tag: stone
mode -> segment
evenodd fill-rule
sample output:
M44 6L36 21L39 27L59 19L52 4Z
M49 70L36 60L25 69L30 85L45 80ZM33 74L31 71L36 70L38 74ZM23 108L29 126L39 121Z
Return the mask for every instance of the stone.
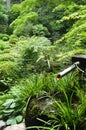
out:
M6 125L6 124L2 119L0 122L0 130L4 130L3 129Z
M35 97L30 97L32 98L28 100L26 109L25 120L25 126L28 127L32 126L35 128L33 129L33 128L29 130L37 130L39 130L34 127L36 126L43 126L46 124L42 121L41 120L43 120L46 122L49 120L50 120L50 116L52 116L52 114L54 111L53 107L52 106L53 102L51 98L49 98L49 97L46 93L42 93L44 94L41 94ZM42 119L40 120L38 119Z
M4 129L2 130L25 130L25 124L23 123L19 123L21 124L17 124L9 126L8 126Z

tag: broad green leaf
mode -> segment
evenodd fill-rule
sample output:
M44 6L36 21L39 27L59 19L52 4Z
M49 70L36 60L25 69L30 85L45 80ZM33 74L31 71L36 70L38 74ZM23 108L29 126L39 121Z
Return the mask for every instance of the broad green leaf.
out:
M16 124L16 118L10 118L12 119L8 119L6 123L8 125L12 125Z
M24 116L20 115L16 117L16 122L18 123L22 122L23 118L23 117Z

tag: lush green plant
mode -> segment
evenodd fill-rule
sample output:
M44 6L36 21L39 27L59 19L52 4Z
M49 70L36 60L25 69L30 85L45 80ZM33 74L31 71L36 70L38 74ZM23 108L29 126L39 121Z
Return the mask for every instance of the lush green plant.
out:
M56 88L54 89L56 92L57 93L53 93L53 96L49 98L52 99L53 104L51 106L52 107L54 112L50 112L50 114L48 110L47 117L48 115L49 119L46 124L46 121L41 119L37 119L44 123L44 126L34 126L26 128L28 129L34 129L38 128L43 130L45 129L49 129L55 130L57 129L62 130L60 129L69 130L74 130L85 129L86 124L85 121L85 114L86 106L85 94L84 90L81 91L80 88L78 81L77 83L78 78L77 76L75 80L75 77L73 77L77 75L67 75L69 76L64 78L56 83L55 82L55 78L53 82L55 88L56 85ZM42 110L41 114L46 113L46 108L50 106L47 106ZM50 88L50 92L52 89L52 85ZM49 83L48 80L47 82ZM57 92L56 90L57 88ZM81 92L81 94L79 93ZM52 84L52 81L51 82ZM40 116L40 113L39 114Z
M12 22L19 16L20 12L20 4L13 4L9 12L9 24Z
M15 60L15 57L11 54L9 49L5 49L1 55L0 56L0 62L3 61L10 61L8 62L13 61Z
M29 12L31 13L28 13L24 15L22 16L24 17L20 16L19 15L18 19L16 19L10 24L10 28L14 29L13 30L13 32L14 34L19 36L24 35L29 35L32 29L32 27L33 23L32 25L33 21L35 22L36 21L38 16L37 13L33 12Z
M17 43L18 39L19 38L15 35L11 35L9 41L10 43L15 44Z
M47 78L43 75L37 76L39 75L29 75L29 78L23 79L21 80L23 81L19 81L21 82L17 84L13 87L11 89L8 93L4 95L5 94L1 94L0 99L1 103L0 101L0 110L1 114L3 117L4 118L7 120L7 124L12 124L19 123L16 120L20 114L21 115L24 116L23 113L25 114L25 110L24 110L25 108L27 99L32 96L37 95L40 93L41 93L47 89L48 90L50 86L48 86L47 81L44 79ZM22 121L21 119L20 121ZM44 82L45 81L47 82Z
M2 39L4 41L8 41L9 39L9 35L8 34L4 34L0 33L0 39Z
M29 39L28 44L25 49L24 47L21 52L22 54L22 60L21 58L23 65L26 65L23 67L27 69L27 71L32 70L34 70L34 72L37 71L41 71L43 68L43 70L46 69L42 67L47 66L48 69L48 61L46 61L50 59L48 59L49 57L47 53L49 49L49 52L52 47L49 45L51 44L50 40L46 39L48 38L42 37L33 37ZM38 69L41 67L41 70Z
M44 127L40 126L33 126L33 128L48 129L52 128L53 130L55 129L59 129L64 127L65 130L71 129L72 128L73 130L77 130L79 123L82 125L79 127L84 129L85 121L85 112L86 106L83 104L86 104L85 97L85 93L82 89L82 93L78 82L78 78L76 74L76 73L71 74L64 78L58 81L56 81L56 75L47 75L45 72L44 74L38 75L28 75L28 77L23 79L13 87L11 89L6 95L1 95L0 98L2 102L0 102L1 103L0 107L0 111L4 106L4 109L1 114L2 114L3 118L7 118L7 124L14 124L18 122L21 122L23 117L19 115L24 115L21 113L25 112L25 108L27 99L31 97L31 96L38 95L44 92L47 92L50 96L50 94L52 95L51 99L52 99L54 103L52 104L55 112L48 115L51 119L48 123L50 123L49 124L48 128L46 122ZM10 120L8 119L9 117L10 119ZM76 80L75 78L76 75ZM4 105L3 103L4 100ZM44 113L43 111L42 114ZM80 93L81 91L81 95ZM45 122L44 120L43 122Z
M34 25L32 29L32 31L33 35L40 36L48 36L49 34L48 29L41 24L36 24L38 25Z
M1 40L0 41L0 50L4 51L2 50L7 49L9 48L9 45L5 42Z
M69 31L67 29L68 33L65 34L60 41L60 42L65 43L68 45L72 45L71 44L75 46L83 46L83 45L86 41L85 36L85 32L84 34L85 30L85 25L86 27L85 20L85 12L86 6L80 6L74 5L74 7L72 6L70 7L69 5L69 10L66 10L65 12L66 16L63 16L62 19L57 21L58 25L60 22L60 25L62 21L62 23L67 22L65 23L69 22L71 25L71 20L75 22L73 23L75 23ZM70 25L69 27L71 27Z
M22 106L21 107L19 102L19 106L18 105L17 103L16 105L16 101L14 99L13 95L9 94L5 94L4 96L4 93L3 93L0 98L0 100L3 102L0 102L0 105L3 107L0 107L1 112L0 113L2 115L1 119L2 118L5 120L7 120L7 125L11 125L14 124L19 123L23 120L23 116L22 115L19 111L22 111L20 110L18 108L20 105L20 109L23 109L21 108ZM18 111L15 111L15 108L17 110L18 109ZM2 109L5 108L7 109ZM12 113L12 118L11 116Z
M15 82L16 79L18 79L20 70L20 67L18 66L19 65L11 61L1 61L0 64L0 72L1 74L0 79L3 83L8 84L14 82Z
M6 7L4 3L2 1L2 4L0 4L0 33L6 33L7 27L6 25L8 21L8 17Z

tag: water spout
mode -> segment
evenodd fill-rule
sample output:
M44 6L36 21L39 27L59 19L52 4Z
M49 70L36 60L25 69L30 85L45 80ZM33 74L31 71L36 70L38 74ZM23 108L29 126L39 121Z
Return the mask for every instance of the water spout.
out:
M79 66L80 62L78 61L76 62L72 65L63 71L58 74L57 76L57 80L58 80L64 76L77 67L78 64Z

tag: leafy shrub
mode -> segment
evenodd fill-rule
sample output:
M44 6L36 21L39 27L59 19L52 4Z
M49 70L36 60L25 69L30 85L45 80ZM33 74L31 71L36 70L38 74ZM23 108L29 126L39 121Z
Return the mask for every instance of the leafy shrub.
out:
M48 60L47 62L48 58L49 58L47 52L48 54L48 49L50 53L50 49L51 45L50 47L51 43L50 40L46 39L48 38L42 37L33 37L31 38L30 38L27 46L25 46L27 47L23 49L21 53L22 53L22 62L24 66L25 64L24 69L25 67L27 71L31 70L38 71L36 70L40 71L45 69L46 67L44 67L44 66L47 66L48 69L48 62L47 64ZM44 68L44 69L43 68L43 66Z
M32 31L33 35L40 36L48 36L49 34L47 27L45 27L41 24L36 24L38 25L34 25L32 29Z
M71 46L73 45L74 46L78 47L80 46L83 47L83 45L85 45L86 42L85 26L86 26L86 24L82 22L82 25L81 22L78 21L71 29L71 31L69 31L68 33L64 35L64 37L57 42L64 43L65 42L66 45L70 45ZM78 26L77 26L77 23L79 22L80 24L78 24ZM81 20L80 20L81 21Z
M71 74L64 78L58 81L56 81L56 77L54 73L54 75L47 75L45 72L44 74L32 75L28 75L28 77L23 79L19 82L13 87L11 89L7 94L3 95L0 96L0 98L2 102L0 102L0 113L2 113L4 119L5 118L7 120L7 124L14 124L22 121L22 118L24 118L23 111L25 114L25 108L27 99L36 95L37 96L40 94L44 93L42 92L47 92L49 96L50 100L51 98L54 103L52 105L54 112L47 113L50 118L48 119L50 119L47 124L45 123L44 128L49 129L53 128L54 130L54 127L58 129L59 128L63 128L66 130L73 128L73 129L77 130L79 123L81 126L79 127L84 129L83 123L84 125L85 123L85 115L86 105L85 106L84 103L86 104L85 98L85 92L80 90L79 91L80 87L78 83L78 78L74 76L77 76L76 73ZM36 126L38 127L33 126L33 128L43 128L43 126ZM38 114L42 115L43 114L45 109L40 113ZM39 119L44 122L46 121ZM83 120L83 121L81 120L82 118ZM31 129L31 128L32 127L28 128ZM4 106L4 110L3 108ZM50 96L51 95L53 96ZM46 107L47 109L47 106Z
M9 48L9 45L8 44L1 40L0 41L0 50L3 50Z
M15 44L17 43L18 39L19 38L15 35L11 35L9 41L10 43Z
M0 33L6 33L7 27L6 25L0 25Z
M24 15L22 16L24 17L20 16L14 21L10 24L10 28L13 29L13 33L18 36L25 35L29 35L31 31L33 23L33 21L36 22L37 21L37 17L38 17L37 13L33 12L29 12L31 13L28 13Z
M74 2L76 2L79 6L80 4L85 5L86 3L86 1L85 0L77 1L79 0L74 0Z
M2 9L2 13L0 10L0 22L2 25L7 23L8 19L8 17L5 11L5 14L3 10ZM1 6L0 5L0 7L1 7Z
M17 78L18 80L20 69L20 67L18 66L19 65L11 61L1 61L0 64L0 74L1 72L0 80L2 80L5 84L14 83Z
M9 39L9 35L8 34L4 34L0 33L0 39L2 39L4 41L8 41Z
M14 61L15 59L15 57L11 54L9 49L5 49L4 51L3 49L3 54L0 55L0 62L3 61Z
M3 37L3 41L8 41L8 38L7 37Z
M2 1L0 4L0 33L6 33L7 26L6 25L8 21L8 17L6 7L3 3Z
M82 5L83 6L79 6L75 4L74 3L74 8L73 5L70 5L68 10L64 11L66 12L64 13L68 15L62 17L61 19L57 21L58 25L65 22L67 23L67 22L71 23L71 21L74 21L72 26L69 26L69 28L67 28L67 31L65 35L59 40L57 40L57 43L62 43L66 45L67 46L71 46L71 49L73 46L73 50L75 46L77 50L78 46L79 47L83 48L83 45L85 48L86 38L85 31L86 31L85 27L86 25L85 14L86 6Z
M47 129L51 130L51 128L54 130L59 129L70 130L74 130L85 129L85 112L86 106L85 93L83 89L82 92L80 89L79 83L76 81L78 80L76 76L76 80L74 77L77 75L73 73L73 74L66 77L62 79L57 82L55 82L55 78L53 82L49 81L49 79L45 80L44 84L45 86L48 85L50 86L50 91L53 92L52 89L52 84L53 86L53 90L55 90L52 96L49 96L50 100L52 100L52 105L51 103L52 111L49 111L49 104L45 106L44 107L42 103L42 108L44 108L45 109L40 109L40 103L39 101L40 99L35 102L36 101L32 102L35 104L32 106L31 106L33 109L28 109L31 107L29 105L27 110L29 110L27 113L31 114L29 115L28 115L27 119L31 115L33 115L33 117L30 117L33 119L35 118L35 122L36 121L39 121L45 124L42 126L34 126L33 123L31 128L30 126L31 124L27 125L29 126L27 129L37 128L42 129L40 128ZM49 117L49 121L47 117L47 124L46 122L46 118L44 118L42 119L43 114L45 115L47 107L48 107L48 111L47 116ZM36 114L37 118L36 118L34 116L34 114L33 110L34 109L35 109L35 111L38 106L40 113L37 111L36 110ZM31 110L33 113L30 113L30 110ZM80 92L79 94L80 90L81 92L81 95ZM37 104L38 102L39 102L39 104ZM29 122L28 119L27 122ZM45 90L47 89L46 87ZM34 105L35 107L33 108ZM83 118L83 122L82 120ZM54 88L55 87L57 88ZM34 98L33 99L34 101Z
M9 12L9 23L13 22L19 15L20 13L20 4L13 4L11 7L10 11Z

